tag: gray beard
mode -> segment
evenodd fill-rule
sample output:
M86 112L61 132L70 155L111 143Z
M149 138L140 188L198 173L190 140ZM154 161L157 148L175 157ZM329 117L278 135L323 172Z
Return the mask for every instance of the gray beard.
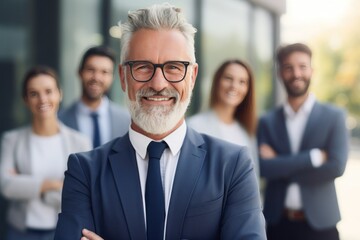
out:
M172 130L183 118L190 103L191 99L191 94L189 94L188 98L181 102L180 97L176 91L167 89L166 89L161 92L171 93L169 94L162 94L165 96L169 96L176 95L175 100L175 105L169 106L155 106L144 109L141 105L141 99L143 96L152 95L146 94L149 92L154 93L154 91L150 89L146 89L143 91L141 90L136 93L136 100L132 102L129 98L127 93L127 104L128 104L131 117L135 124L145 131L151 134L158 135L163 134Z

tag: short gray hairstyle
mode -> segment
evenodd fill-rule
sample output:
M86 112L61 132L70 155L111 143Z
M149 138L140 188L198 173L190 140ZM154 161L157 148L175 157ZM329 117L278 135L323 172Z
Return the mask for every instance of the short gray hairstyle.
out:
M144 9L140 9L133 11L129 11L128 16L128 21L120 25L122 34L121 39L121 51L120 62L122 65L127 56L129 49L129 44L133 33L141 29L145 29L158 30L165 29L169 30L174 29L178 30L182 33L186 40L188 45L189 54L192 62L196 62L195 55L194 38L197 30L191 24L186 21L185 17L182 13L181 9L173 6L168 3L164 3L158 5L156 4Z

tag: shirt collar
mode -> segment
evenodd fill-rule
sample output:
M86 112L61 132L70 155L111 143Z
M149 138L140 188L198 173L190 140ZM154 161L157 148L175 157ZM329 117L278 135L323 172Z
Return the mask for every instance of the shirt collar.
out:
M173 132L167 136L163 139L162 140L166 142L168 145L172 155L175 156L180 150L182 146L186 133L186 124L184 120L183 123ZM154 140L144 135L133 130L130 125L129 131L129 135L130 141L135 150L141 157L141 158L145 159L147 152L147 147L150 142Z
M109 104L109 99L105 96L103 96L101 100L101 102L97 109L95 111L96 112L100 115L106 114L108 110ZM88 115L94 111L94 110L90 108L86 105L80 100L78 103L78 111L82 114Z
M315 103L316 99L314 95L315 94L310 93L307 98L303 104L296 113L287 101L284 105L284 111L286 116L288 117L292 117L296 115L298 113L306 114L310 114L311 111Z

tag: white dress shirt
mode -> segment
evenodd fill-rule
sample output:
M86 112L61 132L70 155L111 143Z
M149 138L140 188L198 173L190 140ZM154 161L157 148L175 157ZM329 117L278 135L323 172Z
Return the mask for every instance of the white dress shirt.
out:
M310 93L306 100L297 112L294 111L288 102L284 105L284 109L286 121L286 125L292 153L295 154L299 152L300 146L305 128L310 114L313 107L315 103L315 96ZM297 210L302 209L302 204L300 186L296 183L291 183L287 189L285 201L285 207L290 209ZM322 163L322 158L320 149L311 149L310 154L311 159L313 167L319 167Z
M168 209L170 201L172 188L177 165L179 158L180 152L186 133L186 125L185 120L182 125L177 129L169 135L163 139L167 144L170 147L165 150L160 160L160 169L163 187L164 191L165 209L166 217L165 216L164 236L165 234L166 226ZM130 141L136 152L136 157L138 169L140 180L143 203L144 215L145 217L146 215L145 194L145 188L147 175L148 163L148 157L147 150L148 144L154 140L150 138L135 131L130 127L129 130L129 135ZM146 217L145 218L146 223Z
M100 133L100 143L103 144L111 140L111 126L109 106L109 100L107 97L103 97L101 103L95 112L98 112L98 117ZM93 121L90 114L95 111L86 106L81 100L78 103L77 121L79 128L80 132L84 133L92 139L94 134Z

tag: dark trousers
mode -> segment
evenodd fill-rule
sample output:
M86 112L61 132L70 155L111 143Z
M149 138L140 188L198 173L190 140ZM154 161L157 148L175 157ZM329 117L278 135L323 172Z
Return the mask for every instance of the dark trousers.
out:
M18 230L15 228L9 225L8 224L7 235L6 240L54 240L55 230L38 230L30 229L23 231Z
M339 234L336 227L328 229L322 230L316 230L311 227L306 220L298 221L294 221L290 220L285 217L283 217L279 223L275 225L267 225L267 236L268 240L339 240Z

